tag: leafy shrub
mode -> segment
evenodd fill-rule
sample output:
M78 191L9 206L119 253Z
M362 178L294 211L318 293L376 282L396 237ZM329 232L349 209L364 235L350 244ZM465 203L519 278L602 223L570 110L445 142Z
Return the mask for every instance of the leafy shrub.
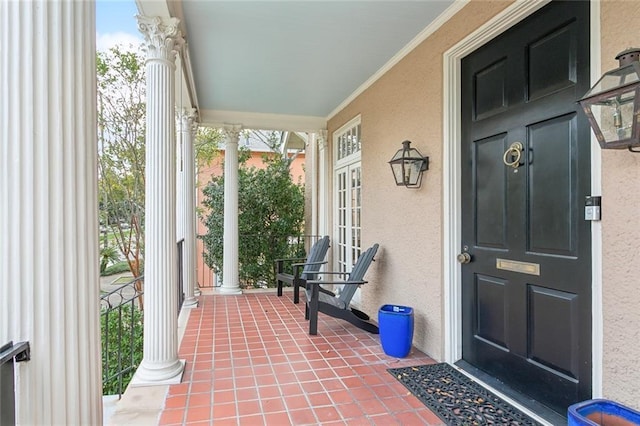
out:
M103 376L103 395L119 395L125 390L143 357L143 313L133 305L132 301L110 310L102 309L101 316L102 354Z
M270 286L275 286L274 263L275 259L295 256L300 246L291 245L291 237L297 238L301 235L304 223L304 187L293 182L289 171L290 161L277 155L263 156L263 161L266 165L266 169L248 168L244 166L239 168L238 213L239 241L239 266L240 282L243 287L260 286L265 283ZM204 220L208 230L202 238L205 247L204 260L209 267L217 271L222 271L223 260L224 208L224 176L214 177L203 191L205 197L203 203L206 209Z

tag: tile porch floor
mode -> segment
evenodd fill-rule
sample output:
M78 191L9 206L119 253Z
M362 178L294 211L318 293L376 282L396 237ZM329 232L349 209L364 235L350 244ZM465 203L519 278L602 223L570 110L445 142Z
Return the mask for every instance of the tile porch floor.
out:
M308 336L308 322L304 320L304 303L293 305L291 291L279 298L273 293L249 293L239 296L201 295L199 307L191 311L179 352L180 358L187 360L183 383L170 386L160 418L160 425L186 424L222 425L443 425L441 421L404 387L387 372L386 368L432 363L432 359L414 349L408 358L400 360L385 355L380 346L379 337L362 331L348 323L319 314L318 336Z

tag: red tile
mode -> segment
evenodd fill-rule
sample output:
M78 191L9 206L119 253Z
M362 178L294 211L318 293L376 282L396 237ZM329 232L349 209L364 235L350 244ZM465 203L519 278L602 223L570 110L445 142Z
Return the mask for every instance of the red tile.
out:
M220 419L229 417L236 416L236 403L224 403L218 404L214 403L213 408L213 419Z
M238 401L237 405L238 415L242 417L243 416L261 414L261 408L259 400L252 400L250 401Z
M370 416L369 418L371 422L375 425L386 426L398 426L403 424L398 421L395 417L387 414L382 414L380 415ZM422 423L417 423L420 424Z
M329 395L334 404L343 404L348 403L353 401L352 395L351 395L349 391L345 390L335 390L337 391L333 391L329 392Z
M162 413L160 420L160 425L178 424L183 422L184 415L185 411L182 409L171 409L169 410L165 409Z
M340 416L337 410L331 406L326 407L319 407L314 409L316 415L318 419L321 423L339 420Z
M344 419L352 419L362 417L364 416L364 413L359 405L355 403L348 403L341 405L337 406L338 411L339 411Z
M239 424L242 426L259 426L268 425L269 423L267 422L262 414L255 414L257 415L244 416L240 417L239 420ZM218 423L216 423L216 426L218 426Z
M205 407L200 407L188 408L186 416L186 422L190 422L206 420L211 418L211 409L210 405Z
M286 396L283 398L285 402L286 407L290 410L300 409L305 408L309 408L310 405L306 397L302 395L296 395L292 396Z
M319 393L307 394L307 398L309 401L312 407L316 407L323 406L332 405L332 402L327 393L323 392Z
M255 400L259 399L258 398L258 390L254 387L250 388L248 388L236 389L236 397L238 401Z
M168 396L165 401L165 409L181 408L185 408L186 406L187 400L187 396L185 395L180 395L176 396Z
M219 391L213 392L213 396L212 400L214 404L219 404L232 402L236 401L236 396L234 391L232 390L227 390L223 391Z
M279 397L275 398L261 399L262 407L264 413L271 413L285 411L285 405L283 399Z
M183 395L188 393L189 389L189 383L182 383L174 385L170 385L168 393L170 395Z
M289 415L293 424L298 425L309 425L318 423L315 416L313 411L309 409L304 409L300 410L289 411Z
M259 395L261 399L277 397L281 397L281 392L279 387L276 385L272 385L270 386L263 386L259 387L258 392Z
M359 403L364 413L370 416L373 415L385 413L387 410L385 406L377 399L367 399L369 400L360 401Z
M190 410L192 408L190 407L203 406L205 405L210 406L212 403L211 393L200 393L198 394L193 394L189 396L188 405Z
M191 385L189 393L191 394L208 392L209 394L212 390L213 386L211 382L195 382L191 384Z
M265 413L264 417L266 425L287 425L291 423L289 416L286 412L281 412L277 413Z

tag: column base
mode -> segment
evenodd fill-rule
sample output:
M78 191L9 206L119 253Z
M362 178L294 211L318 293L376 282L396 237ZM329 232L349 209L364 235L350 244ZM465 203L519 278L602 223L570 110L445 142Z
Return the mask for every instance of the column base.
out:
M150 368L142 361L141 365L139 366L130 383L131 386L141 386L164 385L181 383L182 378L186 362L184 359L179 359L172 365L160 368Z
M194 297L189 297L191 298L187 298L183 301L182 308L189 308L187 309L195 308L198 306L198 302L200 302Z
M201 295L202 294L200 289L198 286L194 291L194 296L197 297Z
M243 290L238 287L228 288L230 287L220 287L216 288L216 294L227 295L241 295Z

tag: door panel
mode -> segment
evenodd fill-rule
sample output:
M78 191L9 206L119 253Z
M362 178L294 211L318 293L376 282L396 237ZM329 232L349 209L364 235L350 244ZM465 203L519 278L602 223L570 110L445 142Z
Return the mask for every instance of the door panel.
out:
M568 404L591 397L591 225L582 218L584 198L590 192L590 133L586 118L577 112L576 100L589 89L589 2L554 2L462 60L462 248L472 255L472 262L462 265L463 360L494 377L508 386L564 415ZM514 142L520 142L523 147L517 169L503 164L505 153Z

